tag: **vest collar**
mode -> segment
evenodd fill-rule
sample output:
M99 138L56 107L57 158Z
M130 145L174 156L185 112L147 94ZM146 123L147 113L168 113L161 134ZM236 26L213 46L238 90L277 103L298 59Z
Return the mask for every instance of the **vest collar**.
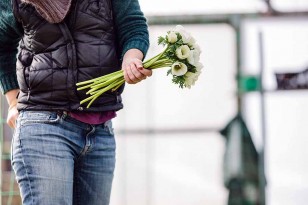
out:
M21 0L22 2L30 4L35 7L35 8L40 15L46 20L50 23L60 23L65 17L69 11L71 4L71 0Z

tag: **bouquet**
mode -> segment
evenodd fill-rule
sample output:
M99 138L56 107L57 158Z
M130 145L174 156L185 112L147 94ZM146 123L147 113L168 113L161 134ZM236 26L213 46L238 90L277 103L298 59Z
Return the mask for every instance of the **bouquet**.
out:
M162 45L166 47L162 52L151 58L143 62L143 67L147 69L169 68L166 75L172 75L172 82L179 85L180 88L190 88L197 81L203 67L199 60L201 52L200 48L193 37L185 30L183 26L179 25L174 30L168 31L166 35L158 37L158 45ZM77 83L77 90L89 89L87 92L90 96L80 102L80 104L88 102L87 108L89 108L96 99L105 92L110 90L113 91L117 90L121 85L125 83L123 69L118 71L93 79Z

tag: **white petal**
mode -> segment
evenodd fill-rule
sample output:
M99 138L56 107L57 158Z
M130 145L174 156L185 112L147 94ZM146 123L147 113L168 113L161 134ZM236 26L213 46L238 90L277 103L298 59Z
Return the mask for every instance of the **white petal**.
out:
M185 30L183 26L179 25L177 25L175 29L175 31L179 33L181 35L183 43L186 44L188 44L190 41L191 35Z
M194 51L195 50L191 50L188 59L187 57L188 62L192 65L195 65Z
M201 71L203 68L204 67L202 63L199 62L195 63L195 64L197 72L201 72Z
M176 49L176 54L179 59L185 59L189 57L190 53L190 49L187 45L183 45L179 47Z
M188 69L186 65L185 64L180 62L177 62L173 64L171 68L171 71L172 75L178 76L182 76L186 74Z
M194 37L192 35L189 40L188 45L194 47L196 43L196 41Z
M195 84L196 80L197 81L200 74L201 73L195 72L197 73L187 72L184 77L185 77L185 87L191 88L190 87Z

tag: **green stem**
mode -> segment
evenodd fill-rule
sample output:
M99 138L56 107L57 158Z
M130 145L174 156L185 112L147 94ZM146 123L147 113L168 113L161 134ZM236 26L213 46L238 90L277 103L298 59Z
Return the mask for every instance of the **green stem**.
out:
M164 64L169 65L171 64L172 66L173 62L173 61L169 59L163 59L159 60L152 64L148 69L153 69L151 68L159 66L164 67Z
M149 68L154 62L155 64L155 61L159 60L164 53L165 55L165 53L169 47L166 47L166 49L154 58L149 61L147 61L144 63L143 64L144 68Z
M107 86L110 85L115 84L123 80L123 82L124 80L125 82L124 77L120 78L118 78L113 81L110 83L104 86L92 91L87 93L87 94L94 95L98 93Z
M95 82L101 80L106 79L104 78L109 78L109 77L117 74L123 71L121 70L105 75L92 79L85 81L80 82L75 85L79 86Z
M77 88L77 91L89 88L93 85L91 84L81 87Z
M80 102L80 104L81 104L90 100L91 100L87 106L88 109L96 99L101 95L107 91L113 88L118 86L122 81L117 81L119 82L115 82L104 88L99 92L92 96Z
M113 75L109 76L105 77L107 78L102 78L94 82L92 85L93 86L97 85L101 83L105 82L111 78L116 77L114 76L119 76L123 75L124 76L123 70L119 70L121 71L114 72Z
M119 85L112 89L112 92L116 91L122 84L123 86L123 84L125 81L125 79L123 79L121 80Z
M88 94L97 90L98 89L102 88L108 85L113 83L113 82L123 78L123 73L118 73L118 74L114 76L106 81L102 83L96 84L91 86L91 89L86 93Z
M167 64L168 63L163 64L159 64L152 67L151 65L151 70L162 68L170 68L172 65L172 63Z
M143 62L144 64L149 62L161 55L161 53L158 54L151 58L146 60L146 61ZM163 50L163 52L164 52L164 51Z

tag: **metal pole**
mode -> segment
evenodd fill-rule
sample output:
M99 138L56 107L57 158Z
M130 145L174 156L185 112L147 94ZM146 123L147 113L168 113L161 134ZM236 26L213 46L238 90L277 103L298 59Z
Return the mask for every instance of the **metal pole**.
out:
M260 201L260 205L265 205L266 203L266 191L265 170L265 159L266 139L266 113L266 109L264 91L263 85L264 67L265 67L264 60L264 40L262 31L260 31L259 34L259 44L260 64L260 97L261 117L261 127L262 141L262 145L259 152L259 179Z
M241 114L242 112L242 97L240 92L241 90L241 86L240 82L242 66L241 59L241 16L239 15L233 15L230 22L231 25L235 31L236 50L236 72L237 90L237 113Z
M296 17L294 18L303 17L307 17L308 15L308 11L302 11L300 12L275 12L271 13L267 12L251 13L244 13L222 14L215 14L193 15L188 15L183 18L183 15L167 15L161 16L157 15L153 16L150 15L146 16L148 25L163 25L186 24L231 24L232 22L235 18L244 19L260 19L264 18L273 19L288 17Z

